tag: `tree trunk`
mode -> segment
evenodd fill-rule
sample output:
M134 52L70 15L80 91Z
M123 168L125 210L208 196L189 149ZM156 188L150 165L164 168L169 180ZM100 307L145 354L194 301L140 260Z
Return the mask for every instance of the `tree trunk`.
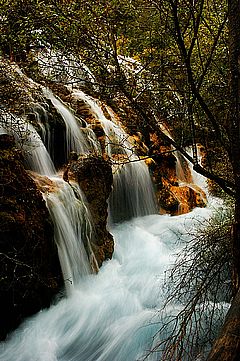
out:
M238 361L240 358L240 290L239 290L230 308L226 317L225 322L220 334L215 343L206 361Z
M229 50L230 72L230 92L229 115L229 123L231 146L231 159L233 170L235 185L236 196L235 197L235 222L233 228L233 250L232 248L233 256L233 291L235 295L239 287L240 273L240 0L228 0L229 12Z
M235 196L235 216L233 228L233 242L232 246L233 264L233 294L235 297L226 317L225 322L220 334L215 343L206 361L236 361L240 360L240 277L240 0L228 0L229 12L229 44L230 78L230 83L229 116L228 120L230 133L231 147L230 157L233 169L236 195Z

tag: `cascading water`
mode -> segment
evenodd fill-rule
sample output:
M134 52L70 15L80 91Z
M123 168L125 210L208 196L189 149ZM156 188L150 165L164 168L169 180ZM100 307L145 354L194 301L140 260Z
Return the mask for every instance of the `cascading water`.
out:
M25 154L25 159L26 167L40 174L50 176L55 174L56 172L54 165L39 135L32 125L28 123L23 119L9 113L3 112L3 127L9 134L13 135L17 143L23 150Z
M75 284L79 282L79 279L91 273L92 270L86 250L87 248L90 254L90 258L94 258L91 250L90 241L93 231L90 214L86 206L85 207L86 202L82 193L78 185L72 183L71 185L58 178L52 179L57 190L44 195L45 200L54 224L54 230L55 240L58 247L58 252L63 275L67 291L69 292ZM87 230L87 232L83 232L83 228Z
M53 94L50 90L44 88L44 94L47 98L51 100L52 103L57 110L61 115L66 127L66 152L68 157L71 151L84 154L89 152L89 147L85 138L81 131L80 126L76 118L64 104L57 98Z
M18 129L18 132L14 135L17 141L23 140L23 150L25 154L25 161L28 169L37 173L48 177L47 183L51 184L46 186L47 192L44 193L45 200L54 224L54 231L55 241L57 245L63 276L68 293L83 275L87 275L93 270L97 270L97 263L94 257L91 249L90 240L93 234L93 228L90 214L86 206L86 202L83 194L77 184L64 182L57 174L52 161L39 135L32 125L20 118L9 114L5 121L6 125L4 129L8 132L12 129ZM69 139L73 139L78 135L75 125L69 127ZM76 140L75 146L80 144L81 138ZM77 151L81 146L74 148ZM70 118L69 123L73 120ZM82 135L79 130L79 134Z
M192 177L193 179L193 183L197 185L208 195L209 195L207 183L207 178L200 174L196 172L193 168L193 164L189 162L189 167L191 170ZM197 161L200 166L202 161L201 150L201 146L199 145L197 145ZM193 155L192 149L190 147L186 149L187 153L191 156Z
M43 92L46 97L50 100L55 108L61 115L65 125L66 131L66 159L68 159L70 152L74 151L78 154L89 154L90 151L94 151L97 154L101 153L100 145L96 138L95 134L89 126L85 122L85 127L83 131L82 124L80 119L75 117L73 113L64 105L62 101L55 96L49 89L43 88Z
M114 179L113 190L110 196L109 202L110 208L110 223L122 221L134 217L157 213L157 210L153 186L146 163L140 160L136 154L133 146L128 140L129 136L127 134L117 122L113 113L110 108L106 108L109 115L110 119L106 118L102 109L96 100L80 91L76 90L73 95L84 101L93 117L101 123L106 136L105 145L106 152L114 164Z
M173 264L176 251L180 251L182 246L178 238L178 232L184 233L195 224L210 216L211 209L195 209L192 213L173 217L155 214L142 216L154 208L154 200L151 186L146 180L145 165L141 165L136 172L132 170L124 176L120 176L122 184L115 180L116 204L112 202L110 207L117 207L121 202L121 197L131 199L126 207L133 207L135 218L119 224L112 225L111 231L115 240L115 252L112 260L105 262L98 274L89 274L90 268L86 253L82 245L82 232L80 228L82 219L91 231L91 222L85 217L86 209L79 189L55 178L50 178L58 191L45 193L45 198L55 225L55 235L67 288L71 283L71 291L68 298L62 300L47 310L42 311L22 324L0 347L0 361L134 361L146 359L150 361L161 360L162 351L149 352L162 337L167 337L166 330L164 335L158 333L161 325L179 312L182 306L172 302L164 314L159 313L165 301L164 283L166 270ZM113 122L102 117L95 103L95 115L99 117L112 144L107 144L110 156L114 159L114 145L113 138L122 138L117 143L118 153L122 143L125 149L129 149L129 143L126 143L125 133ZM130 187L131 180L141 193L135 196L121 194ZM123 156L132 157L132 148L130 147L131 154L126 151L122 152ZM148 197L151 203L142 209ZM140 162L133 162L129 164L145 164ZM119 211L112 209L113 213ZM44 173L42 168L39 173ZM186 234L185 241L189 238Z
M178 231L192 226L194 219L209 216L209 209L197 209L191 214L174 217L155 215L142 217L120 224L112 229L116 244L114 256L112 260L105 263L97 275L91 275L81 278L81 282L75 286L69 298L61 300L57 305L53 306L48 310L44 310L30 320L25 322L0 349L1 361L95 361L132 361L143 360L144 355L164 336L156 336L157 332L161 327L162 323L175 315L181 310L181 306L173 303L168 307L163 320L158 314L165 301L165 295L163 287L166 269L174 262L173 254L176 250L177 235ZM161 351L150 354L147 360L156 361L161 359Z
M51 133L49 124L48 119L48 113L44 107L39 104L35 104L32 108L32 112L36 119L38 125L40 129L41 138L48 152L49 153L50 153L51 147ZM42 122L42 118L44 119L44 123Z
M24 144L23 148L27 156L26 161L29 168L30 169L40 174L44 175L53 176L56 172L55 168L52 161L40 137L37 132L31 124L27 125L29 133L28 136L28 141Z

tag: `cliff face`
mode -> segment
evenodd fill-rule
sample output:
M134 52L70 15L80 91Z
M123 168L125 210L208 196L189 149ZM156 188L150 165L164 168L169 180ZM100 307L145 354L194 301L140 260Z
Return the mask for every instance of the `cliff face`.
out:
M25 317L30 315L49 305L53 298L60 290L63 284L56 246L53 241L53 229L49 215L41 194L36 187L34 182L27 173L24 168L22 155L20 150L16 148L12 138L3 133L0 137L0 225L0 272L1 276L0 285L1 310L0 311L0 336L2 340L10 330L15 328Z

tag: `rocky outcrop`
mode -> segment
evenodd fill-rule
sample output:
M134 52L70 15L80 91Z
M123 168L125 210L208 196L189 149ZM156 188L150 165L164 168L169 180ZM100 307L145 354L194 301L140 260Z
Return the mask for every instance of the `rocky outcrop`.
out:
M57 254L57 250L53 240L53 229L46 206L41 194L37 189L35 183L24 169L21 151L15 147L13 138L5 134L0 134L0 164L1 168L0 179L0 257L0 296L1 300L0 323L0 338L4 339L7 333L16 327L25 317L30 315L49 305L53 298L59 291L63 284L60 267Z
M81 189L85 194L93 220L95 228L95 234L92 239L91 245L99 266L101 266L103 261L112 257L113 249L113 236L106 230L107 218L107 200L110 194L113 180L111 165L101 157L92 156L90 157L82 157L75 160L71 160L64 172L64 180L68 181L72 180L77 182L80 186Z
M179 154L177 159L170 147L161 145L157 146L157 142L154 143L156 148L153 153L154 159L150 164L150 168L152 173L152 177L156 188L156 195L159 207L160 207L160 213L168 213L172 215L177 215L189 212L196 207L205 207L207 203L206 195L203 190L193 183L191 172L187 163Z

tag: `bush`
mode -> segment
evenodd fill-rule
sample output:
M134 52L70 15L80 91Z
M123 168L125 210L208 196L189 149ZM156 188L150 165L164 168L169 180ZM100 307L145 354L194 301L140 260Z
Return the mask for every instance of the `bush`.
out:
M203 223L198 220L199 224L192 232L188 230L188 235L189 241L184 240L186 234L178 234L179 240L185 243L179 255L173 268L168 272L166 282L167 301L160 313L162 326L155 336L161 341L155 341L155 345L151 353L160 351L162 360L172 360L177 361L184 360L204 360L204 355L209 351L218 332L223 323L226 312L229 306L232 291L231 278L231 265L232 261L231 252L232 236L231 231L233 220L233 216L232 207L226 206L214 211L212 217ZM167 331L167 338L163 338Z

